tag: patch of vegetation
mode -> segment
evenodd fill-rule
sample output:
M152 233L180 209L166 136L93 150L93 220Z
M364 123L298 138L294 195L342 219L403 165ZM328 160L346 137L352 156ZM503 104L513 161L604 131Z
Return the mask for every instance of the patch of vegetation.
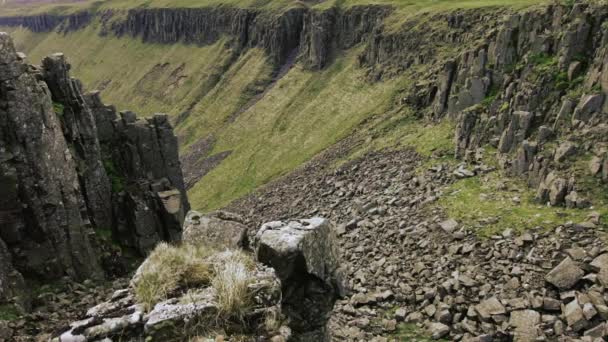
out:
M481 103L481 105L487 108L490 107L497 97L499 92L499 87L493 84L490 88L487 95Z
M125 179L120 174L116 168L114 164L111 159L107 159L103 161L104 168L107 174L110 179L112 187L112 193L119 193L123 191L125 187Z
M141 266L140 272L136 276L134 280L134 290L137 301L143 305L146 311L151 310L155 304L166 299L180 289L210 284L214 275L213 266L205 259L214 252L205 246L194 246L187 244L179 246L173 246L166 243L160 243Z
M219 252L207 246L184 244L177 246L161 243L154 250L142 265L140 270L134 278L134 287L136 300L143 305L146 311L151 310L155 304L173 296L177 297L181 295L181 302L189 302L196 301L201 289L210 286L215 290L217 304L219 311L219 318L226 320L242 320L252 304L252 295L249 290L249 286L255 279L255 262L251 256L241 251L234 251L228 250Z
M500 233L507 229L520 233L532 228L551 229L568 221L583 222L590 211L575 209L570 209L559 207L548 207L535 201L533 192L521 179L511 178L503 178L498 170L485 175L461 180L451 185L440 200L439 205L445 209L449 216L457 220L481 237L489 237Z
M64 108L65 109L63 104L57 102L53 102L53 109L56 114L60 116L63 116L64 112Z
M546 55L548 54L542 53L537 53L539 54L534 54L530 55L528 59L529 63L530 63L537 66L556 66L558 62L556 56Z
M19 318L21 314L20 310L14 305L12 304L1 304L0 307L0 321L11 321L15 320Z
M591 88L591 92L594 93L598 94L602 92L602 89L600 84L598 84L596 85Z
M442 341L449 341L445 339L434 340L427 332L422 329L418 328L415 324L409 323L402 323L397 326L397 330L391 336L397 341L414 341L419 342Z

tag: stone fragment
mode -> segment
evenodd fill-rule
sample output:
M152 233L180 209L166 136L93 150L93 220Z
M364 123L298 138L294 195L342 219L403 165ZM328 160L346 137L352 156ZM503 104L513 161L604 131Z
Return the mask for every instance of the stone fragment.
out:
M531 342L535 341L538 337L538 326L540 322L541 316L537 311L531 310L520 310L511 312L510 317L509 323L514 329L514 341L521 342Z
M501 315L506 313L505 307L500 302L495 296L490 298L483 301L479 304L475 306L475 308L480 317L485 320L489 320L493 315Z
M450 330L449 326L446 325L441 323L433 323L429 324L429 330L431 333L431 337L436 340L444 337L449 334Z
M557 164L558 163L565 161L567 158L576 154L577 148L577 146L573 143L569 141L564 141L566 142L561 143L555 152L554 160Z
M457 221L453 219L450 219L439 223L439 225L446 233L450 233L454 232L457 228L458 227L458 223Z
M226 212L216 212L204 215L196 211L190 211L185 219L182 239L185 243L196 244L204 244L218 249L231 248L244 248L248 247L247 234L248 227L243 224L243 220L238 215Z
M588 323L584 316L583 310L582 310L577 299L575 299L569 303L564 307L563 312L567 322L568 326L574 331L578 331L586 327Z
M561 290L567 290L571 288L584 276L584 272L571 258L567 257L557 266L550 272L546 275L545 280L555 286Z
M264 224L257 233L255 237L256 254L258 261L273 268L281 281L283 289L283 303L289 303L282 306L287 316L300 318L291 324L295 331L303 331L316 330L324 327L327 322L327 312L331 311L336 300L346 295L346 284L340 264L338 245L333 226L327 219L316 217L311 219L296 220L287 222L276 221ZM310 306L314 306L315 310L309 310ZM300 305L304 302L310 303L306 305Z

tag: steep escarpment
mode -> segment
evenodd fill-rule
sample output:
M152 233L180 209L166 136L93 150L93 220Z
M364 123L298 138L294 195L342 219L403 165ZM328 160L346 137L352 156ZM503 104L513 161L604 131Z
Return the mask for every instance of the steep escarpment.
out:
M487 147L497 149L500 165L514 175L523 176L531 187L538 189L537 198L540 202L575 207L584 207L590 204L580 192L597 193L597 187L602 185L601 166L605 158L607 118L604 102L608 88L604 83L607 32L605 22L608 11L607 7L579 4L573 7L551 6L544 9L521 14L511 14L477 44L448 60L435 63L436 69L420 76L426 81L415 84L404 100L435 119L449 118L457 123L455 140L457 157L474 162L478 148ZM447 18L449 24L456 21L456 16ZM603 204L605 197L599 196L598 200ZM592 159L591 170L587 165Z
M56 29L65 33L82 28L91 22L92 16L87 10L73 14L67 15L43 14L31 16L20 16L6 17L2 18L2 25L9 26L21 26L26 27L34 32L50 32Z
M95 95L83 96L81 83L69 76L70 67L61 53L45 58L40 68L26 64L24 55L16 52L11 38L6 34L1 34L0 66L1 88L0 132L1 150L0 176L3 196L0 202L1 244L3 257L2 272L2 300L14 299L26 309L30 306L26 295L13 299L15 293L23 290L23 281L39 280L50 281L66 276L79 280L104 278L104 269L112 268L107 263L115 257L115 252L107 254L102 251L110 244L99 240L110 235L123 246L145 253L159 241L179 239L181 224L189 207L183 185L177 152L177 141L165 116L159 115L147 120L137 120L133 113L124 113L118 121L114 108L103 106Z
M85 11L69 15L46 15L11 17L0 17L0 26L21 26L36 32L49 32L55 30L66 33L83 27L95 20L99 20L102 26L100 34L105 35L110 34L120 37L126 35L140 38L145 42L151 43L172 44L180 42L203 45L213 44L225 35L233 38L233 45L238 50L256 47L263 48L271 58L272 62L279 66L286 62L290 54L295 50L302 50L301 56L308 66L318 68L324 67L330 55L335 48L347 49L362 41L364 37L372 32L392 10L387 6L362 6L339 10L335 8L328 10L312 10L302 6L296 6L278 13L269 13L254 9L220 6L203 8L155 8L131 9L127 11L113 10L101 11L95 14Z

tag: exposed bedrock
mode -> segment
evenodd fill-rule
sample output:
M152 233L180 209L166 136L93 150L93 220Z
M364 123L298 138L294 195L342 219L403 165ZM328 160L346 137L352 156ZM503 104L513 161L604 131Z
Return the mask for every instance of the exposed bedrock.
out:
M166 116L159 114L148 120L137 120L133 113L123 113L119 120L115 110L102 104L97 94L83 95L80 83L68 75L70 67L62 53L45 58L40 68L26 64L24 55L17 53L10 37L2 32L0 36L0 213L0 253L2 257L0 269L0 299L13 299L23 287L23 281L32 279L53 280L67 275L77 280L103 278L102 253L93 246L101 246L97 232L109 232L124 247L130 247L143 254L161 240L175 240L181 237L181 226L189 206L185 193L178 156L177 142ZM19 302L27 307L27 301L22 295Z
M117 36L139 37L145 42L167 44L182 42L190 44L208 45L216 42L223 36L230 37L234 48L238 50L255 47L265 49L273 64L278 65L285 63L292 52L299 49L301 57L307 66L314 68L321 68L326 65L335 49L349 48L360 42L382 24L382 20L391 12L391 8L386 6L359 6L343 10L335 9L321 11L311 10L303 6L296 6L279 14L269 13L253 9L245 9L225 6L200 8L140 8L128 10L125 14L118 11L103 11L93 14L82 12L67 16L46 15L13 17L0 17L0 25L25 27L35 32L48 32L56 30L66 32L82 28L95 19L102 23L101 35L110 34Z
M338 246L333 226L328 220L320 218L285 222L277 221L264 224L257 233L255 239L257 260L274 268L282 284L283 298L282 304L284 312L291 320L290 326L297 334L301 336L299 340L308 341L321 341L330 340L326 325L331 311L336 300L346 294L345 284L339 260Z
M239 278L243 271L247 276L245 293L234 293L235 296L245 295L249 302L235 322L222 305L222 299L235 285L219 278L198 284L180 283L175 291L171 291L166 298L147 309L138 300L138 286L150 270L159 270L164 262L174 266L180 263L174 260L154 257L154 253L141 265L131 280L131 286L115 292L109 300L89 309L83 319L70 324L70 328L51 341L65 342L74 341L96 341L106 338L110 339L179 341L198 335L217 335L216 331L221 331L229 336L233 333L248 341L330 341L326 325L337 298L343 296L345 283L340 265L338 246L333 226L327 219L317 218L287 222L272 222L262 225L255 238L257 262L252 255L238 250L242 246L235 243L247 230L240 216L227 212L216 212L206 216L191 210L185 223L183 244L172 247L176 251L191 251L195 249L218 251L195 261L199 268L206 265L212 267L211 276L220 276L228 270L232 270L231 277ZM247 270L233 270L235 260L247 260ZM171 248L165 245L158 248Z

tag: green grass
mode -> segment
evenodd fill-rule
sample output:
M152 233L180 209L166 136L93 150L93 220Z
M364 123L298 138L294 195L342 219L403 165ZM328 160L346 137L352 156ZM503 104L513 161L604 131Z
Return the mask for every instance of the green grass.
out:
M419 342L442 341L449 341L444 339L437 340L433 340L429 334L423 329L418 328L415 324L409 323L402 323L397 326L397 330L389 338L388 336L389 341L398 341Z
M218 208L256 188L274 178L287 173L346 136L361 122L372 115L383 113L391 103L395 81L370 85L364 79L364 71L356 67L356 51L351 51L348 55L342 56L328 68L320 72L306 71L299 66L295 67L284 77L254 106L240 115L236 121L220 130L213 130L218 141L212 154L230 150L232 154L221 164L204 177L188 194L195 207L207 210ZM199 125L200 119L196 119L199 129L187 132L193 136L202 137L211 132L207 125ZM222 92L230 92L228 87ZM231 100L227 94L228 105ZM185 123L184 128L191 124Z
M154 249L140 268L133 281L135 295L137 302L143 305L146 311L151 310L155 304L166 299L181 287L187 289L191 287L210 284L213 277L212 265L204 260L214 252L205 246L194 246L187 244L178 247L169 245L165 243L161 243Z
M60 103L54 102L53 103L53 107L54 111L57 115L62 116L64 113L64 105Z
M500 233L507 229L511 229L515 232L520 233L532 228L551 229L568 221L577 222L583 222L592 210L568 209L561 207L550 207L537 203L534 199L534 193L521 179L501 177L499 170L486 175L460 180L448 188L438 204L445 209L448 216L460 222L467 228L472 230L482 237L489 237ZM498 190L501 182L506 184L507 190ZM513 201L513 197L519 197L520 203Z
M164 112L174 116L182 112L206 92L209 82L222 73L221 67L230 56L223 39L211 46L199 47L194 45L176 44L171 45L145 44L138 39L103 37L97 36L98 26L94 25L68 35L53 33L33 33L25 29L0 27L0 31L9 31L13 36L18 50L26 52L31 63L39 64L43 57L59 51L65 52L72 67L72 74L80 79L88 90L103 89L102 94L103 100L116 106L118 110L130 109L145 117L157 112Z
M125 187L125 180L119 173L114 164L111 160L105 160L103 164L106 172L111 182L112 192L116 194L122 192Z
M128 0L108 0L101 2L97 0L90 0L82 2L67 4L55 4L15 5L10 2L0 5L3 16L30 15L43 13L66 14L75 13L84 10L97 11L138 8L162 8L166 7L177 8L198 8L224 5L242 8L253 8L268 11L283 11L296 6L306 6L318 9L326 9L332 7L348 7L370 5L381 5L394 7L400 12L400 16L409 15L418 15L424 12L430 12L447 11L455 9L490 7L499 7L522 8L551 2L547 0L542 1L524 0L512 0L507 3L499 0L373 0L328 0L315 5L306 5L303 1L283 0Z
M4 304L0 305L0 321L11 321L15 320L19 318L21 314L17 307L15 305L9 304Z

